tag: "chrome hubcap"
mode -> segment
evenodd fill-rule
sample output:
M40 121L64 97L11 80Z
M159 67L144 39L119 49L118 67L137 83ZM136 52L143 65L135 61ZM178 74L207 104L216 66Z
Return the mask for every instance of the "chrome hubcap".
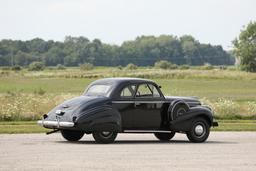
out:
M103 135L107 135L111 132L104 132L106 131L102 132Z
M204 132L204 127L201 125L197 125L195 128L195 134L199 136L201 136Z
M108 138L112 136L112 132L103 131L102 133L101 131L101 134L104 138Z

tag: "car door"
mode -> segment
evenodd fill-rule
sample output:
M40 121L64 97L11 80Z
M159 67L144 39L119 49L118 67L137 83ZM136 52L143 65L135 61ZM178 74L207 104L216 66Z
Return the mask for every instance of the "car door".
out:
M160 92L158 90L156 86L150 83L144 83L138 85L134 101L134 107L133 105L134 110L133 115L133 127L136 129L141 129L150 130L159 129L161 125L162 115L161 117L161 112L162 106L164 102L164 98Z
M117 109L121 115L122 123L122 128L125 129L131 129L133 126L133 121L134 103L134 98L136 87L136 85L132 84L131 85L127 85L122 88L119 95L117 99L113 101L112 102L113 107Z

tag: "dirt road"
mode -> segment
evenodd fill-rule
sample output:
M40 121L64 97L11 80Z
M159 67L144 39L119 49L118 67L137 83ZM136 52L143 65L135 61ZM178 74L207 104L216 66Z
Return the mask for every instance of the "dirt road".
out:
M91 170L167 170L244 170L256 170L256 132L212 132L207 142L202 144L197 144L189 143L184 135L180 134L176 135L173 140L167 143L160 142L150 134L119 134L115 143L106 145L95 144L91 135L84 136L82 140L76 143L70 143L65 141L60 134L44 135L46 134L17 134L12 135L4 134L0 135L0 170Z

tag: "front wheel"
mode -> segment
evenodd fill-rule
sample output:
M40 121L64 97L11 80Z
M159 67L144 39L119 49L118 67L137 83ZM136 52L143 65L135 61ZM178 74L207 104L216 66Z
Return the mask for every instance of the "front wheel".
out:
M196 118L193 122L190 130L187 132L186 133L187 136L190 141L196 143L200 143L206 141L209 135L210 131L210 127L208 122L203 118Z
M108 132L102 131L104 132L94 132L92 133L93 137L97 143L105 144L112 143L114 142L117 135L117 133L115 132Z
M172 132L170 133L154 133L155 137L159 139L161 141L168 141L174 137L175 133L176 132Z
M81 139L83 137L84 133L85 132L70 130L61 130L61 133L64 138L69 141L77 141Z

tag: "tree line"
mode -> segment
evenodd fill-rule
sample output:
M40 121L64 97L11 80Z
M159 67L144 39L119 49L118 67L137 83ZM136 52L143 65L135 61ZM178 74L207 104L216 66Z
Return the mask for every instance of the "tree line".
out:
M233 42L234 47L233 52L240 63L240 69L243 70L251 72L256 72L256 21L250 21L248 25L242 29L239 35Z
M55 66L59 64L67 66L77 66L84 63L90 63L96 66L116 66L120 65L124 66L130 63L133 63L139 66L147 66L154 65L155 62L162 60L166 60L178 65L184 64L191 65L203 65L206 63L213 65L230 65L234 64L234 57L219 45L214 45L201 43L193 37L189 35L185 35L181 37L178 37L170 35L162 35L157 37L153 36L141 36L136 38L135 40L122 42L121 46L104 43L97 39L91 41L85 37L76 37L66 36L63 42L50 40L48 41L38 38L26 41L16 40L9 40L5 39L0 41L0 66L12 66L16 65L25 66L35 61L43 62L47 66Z

